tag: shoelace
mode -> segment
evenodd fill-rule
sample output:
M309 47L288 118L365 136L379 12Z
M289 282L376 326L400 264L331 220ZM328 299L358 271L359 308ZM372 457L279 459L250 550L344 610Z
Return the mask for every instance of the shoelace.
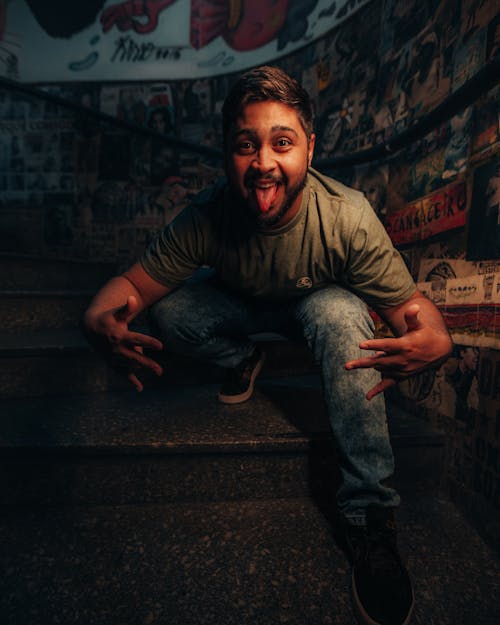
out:
M390 576L392 578L397 578L401 577L402 571L399 556L393 535L382 528L377 528L365 533L364 538L365 543L364 558L371 570L375 574L382 574Z
M361 559L375 576L380 575L389 576L394 579L402 576L402 570L399 555L396 544L394 533L383 527L372 527L369 529L359 527L352 535L352 545L357 556L356 559Z

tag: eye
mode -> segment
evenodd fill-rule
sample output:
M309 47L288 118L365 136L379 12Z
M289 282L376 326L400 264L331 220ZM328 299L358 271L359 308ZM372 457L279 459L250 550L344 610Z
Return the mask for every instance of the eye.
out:
M253 142L246 140L238 142L235 146L235 151L240 154L250 154L254 152L255 150L255 146Z
M288 138L284 137L280 137L275 143L275 148L281 151L285 151L286 150L292 146L292 141Z

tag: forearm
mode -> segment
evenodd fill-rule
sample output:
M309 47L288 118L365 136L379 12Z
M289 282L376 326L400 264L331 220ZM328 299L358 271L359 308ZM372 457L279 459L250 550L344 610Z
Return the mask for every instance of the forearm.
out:
M87 327L91 327L95 321L102 313L122 307L126 303L129 296L133 296L137 299L138 307L136 314L138 314L145 306L140 292L128 278L122 275L113 278L106 283L97 293L92 300L84 315L84 322Z
M405 335L407 331L407 324L405 318L405 313L410 306L417 304L420 309L419 314L419 318L422 323L441 335L449 342L451 350L451 339L447 327L441 314L433 302L417 290L414 295L401 305L388 309L379 309L377 312L389 326L395 335L399 337Z
M132 295L135 299L134 312L130 319L155 302L169 293L169 288L157 282L147 274L140 263L136 263L121 275L113 278L100 289L91 302L85 314L84 320L85 324L92 324L99 316L108 311L120 308L127 304L127 300Z
M421 322L435 330L435 331L444 335L448 340L450 344L450 350L452 341L449 332L442 315L433 302L421 293L419 291L413 302L419 305L420 309L420 313L419 314Z

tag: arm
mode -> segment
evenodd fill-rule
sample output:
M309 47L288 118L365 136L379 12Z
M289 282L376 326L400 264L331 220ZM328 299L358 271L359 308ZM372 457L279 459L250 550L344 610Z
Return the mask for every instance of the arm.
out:
M430 300L417 290L413 295L400 305L378 309L378 313L390 327L397 338L387 338L368 340L360 344L360 349L375 350L374 355L348 362L345 366L347 370L372 367L383 374L381 382L367 392L367 400L397 383L397 382L428 368L440 365L448 358L452 347L452 341L440 312Z
M127 372L127 377L139 392L144 388L134 371L148 369L158 375L162 375L162 369L157 362L143 354L144 347L160 351L163 347L162 343L154 337L130 331L128 327L129 322L143 310L168 293L170 289L151 278L138 262L122 275L111 279L95 296L84 315L83 326L85 334L90 343L109 361L116 367Z

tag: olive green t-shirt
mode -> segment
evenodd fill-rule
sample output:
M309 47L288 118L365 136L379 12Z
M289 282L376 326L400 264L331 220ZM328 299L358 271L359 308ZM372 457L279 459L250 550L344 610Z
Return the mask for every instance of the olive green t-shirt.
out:
M290 299L335 283L342 285L356 293L373 307L389 307L405 302L415 291L416 287L400 255L394 248L387 233L363 194L309 169L300 210L290 223L279 229L268 231L258 230L232 199L226 185L218 185L203 193L160 233L141 258L142 267L156 281L171 288L178 286L201 266L209 266L215 269L220 284L229 290L247 297L278 301Z

